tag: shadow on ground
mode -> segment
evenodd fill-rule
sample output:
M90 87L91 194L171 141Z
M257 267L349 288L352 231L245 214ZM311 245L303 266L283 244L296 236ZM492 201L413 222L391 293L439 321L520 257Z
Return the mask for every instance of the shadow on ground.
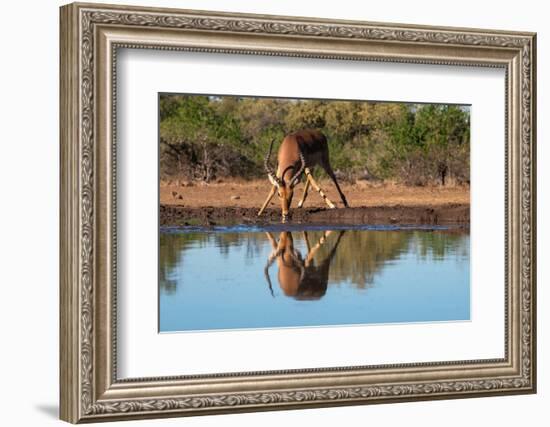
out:
M59 409L58 405L54 404L38 404L40 405L36 405L36 409L51 418L58 419L59 417Z

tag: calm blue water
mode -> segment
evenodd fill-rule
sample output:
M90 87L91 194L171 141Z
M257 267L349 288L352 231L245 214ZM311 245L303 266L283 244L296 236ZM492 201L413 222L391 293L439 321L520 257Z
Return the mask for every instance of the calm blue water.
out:
M159 300L161 332L247 328L265 328L412 322L470 320L470 289L469 234L455 230L429 229L405 229L377 227L373 229L322 230L319 226L307 231L293 229L247 230L240 228L211 231L172 229L160 229L160 291Z

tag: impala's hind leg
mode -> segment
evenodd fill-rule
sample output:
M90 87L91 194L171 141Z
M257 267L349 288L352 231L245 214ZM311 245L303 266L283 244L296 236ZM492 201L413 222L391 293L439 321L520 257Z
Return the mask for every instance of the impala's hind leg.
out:
M335 185L338 192L345 207L349 207L348 203L338 183L335 175L331 167L328 163L328 162L323 165L324 169L329 176L332 180Z
M265 201L257 215L260 216L263 212L275 194L276 190L276 186L274 185L273 185Z
M305 173L309 182L310 182L314 189L319 192L320 195L329 207L329 208L334 209L335 205L331 202L314 179L309 170L309 168L305 168Z

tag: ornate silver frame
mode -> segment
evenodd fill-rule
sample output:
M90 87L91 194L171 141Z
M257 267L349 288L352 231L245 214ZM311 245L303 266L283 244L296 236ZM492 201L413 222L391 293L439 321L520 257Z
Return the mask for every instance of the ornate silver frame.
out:
M61 137L60 300L60 418L73 423L81 422L298 408L526 393L536 392L535 248L536 244L535 129L536 35L531 33L418 26L274 16L236 14L90 4L73 4L61 7L60 133ZM505 355L504 359L283 371L255 372L184 377L117 380L116 371L116 274L115 144L116 58L117 47L164 49L267 55L500 67L506 70L506 141L506 260Z

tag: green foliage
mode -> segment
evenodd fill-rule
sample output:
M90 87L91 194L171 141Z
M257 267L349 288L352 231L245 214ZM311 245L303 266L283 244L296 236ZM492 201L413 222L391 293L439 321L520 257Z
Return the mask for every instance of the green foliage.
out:
M431 181L436 181L444 185L447 177L451 176L461 183L469 182L469 112L462 107L445 105L423 105L409 108L394 122L387 126L387 137L382 144L385 150L381 158L381 173L388 176L397 177L409 184L424 184Z
M305 128L317 128L327 135L332 168L344 179L391 179L415 185L437 182L444 184L451 178L460 183L469 183L469 108L459 106L350 101L302 100L263 98L163 95L160 99L160 150L161 174L163 178L176 176L205 181L226 177L254 178L264 176L263 160L271 141L281 142L285 134Z
M231 115L218 113L213 103L220 101L203 96L167 96L160 99L160 145L161 177L180 175L193 179L208 181L219 175L232 176L255 173L256 164L248 159L251 151L245 141L241 141L241 131L238 121Z

